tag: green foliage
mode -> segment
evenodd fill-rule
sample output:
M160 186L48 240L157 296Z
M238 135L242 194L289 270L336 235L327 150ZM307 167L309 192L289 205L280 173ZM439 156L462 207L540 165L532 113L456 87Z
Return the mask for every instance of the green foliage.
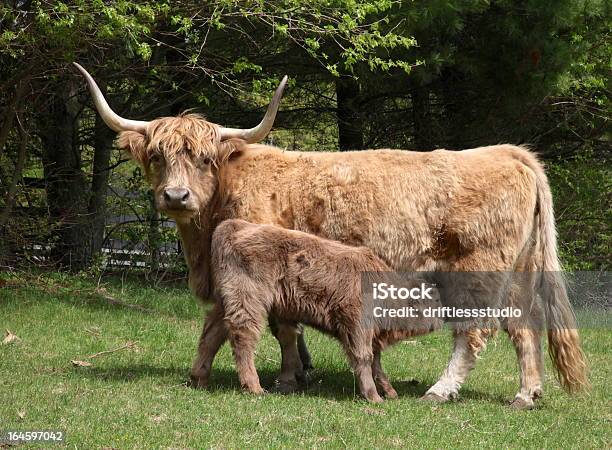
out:
M572 271L579 270L596 270L601 271L610 270L610 257L612 245L612 234L610 228L612 221L612 204L610 196L612 189L612 173L609 160L596 158L592 150L586 150L567 160L560 160L548 165L548 173L554 196L561 259L565 268Z
M297 0L286 0L266 2L237 2L230 0L218 0L208 3L205 9L199 8L197 14L193 13L193 6L188 2L172 7L171 22L176 27L175 31L184 37L186 44L186 55L191 63L210 72L210 68L202 64L206 59L206 49L202 47L208 40L221 33L226 36L231 36L230 47L220 49L237 62L227 72L235 75L243 73L246 63L249 67L262 67L245 56L257 39L270 56L277 55L281 56L291 48L295 48L335 76L339 74L338 70L353 72L357 64L363 64L373 70L387 70L397 66L409 72L412 63L400 56L392 57L388 54L394 49L406 50L417 44L412 37L399 34L390 29L383 29L388 20L387 16L401 2L386 0L371 0L367 2L315 0L306 5ZM262 48L258 47L251 58L260 58Z
M44 64L48 65L71 62L79 53L86 52L88 47L102 48L108 45L123 45L129 55L137 55L147 61L150 57L150 49L144 39L150 35L151 27L168 6L163 3L150 2L115 1L108 3L99 0L93 1L80 0L75 2L33 2L27 12L10 6L6 3L0 6L0 14L3 18L0 24L5 29L0 38L0 56L8 56L14 59L20 57L29 59L44 56Z
M609 123L611 119L611 111L610 72L612 68L612 42L610 38L612 31L612 8L608 2L592 1L585 1L576 25L569 34L571 49L569 69L559 77L556 91L550 99L551 111L558 123L556 132L549 136L549 140L564 141L576 141L584 146L597 148L610 143Z

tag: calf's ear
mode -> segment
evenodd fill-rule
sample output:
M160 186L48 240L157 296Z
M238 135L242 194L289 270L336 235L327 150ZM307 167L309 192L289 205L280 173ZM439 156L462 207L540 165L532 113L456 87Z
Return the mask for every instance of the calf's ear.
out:
M144 165L146 161L146 139L144 135L139 132L131 131L122 131L117 138L117 144L119 148L123 150L136 161Z

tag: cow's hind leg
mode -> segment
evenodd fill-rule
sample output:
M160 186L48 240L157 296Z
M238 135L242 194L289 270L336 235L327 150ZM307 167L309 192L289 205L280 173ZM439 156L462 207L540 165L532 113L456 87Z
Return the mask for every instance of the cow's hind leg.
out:
M469 253L454 264L448 267L448 273L440 275L444 293L441 299L442 305L465 311L479 310L478 314L472 317L465 316L465 321L458 317L452 319L453 325L454 349L450 360L440 379L424 394L423 399L439 402L445 402L457 397L460 388L471 371L474 367L479 354L486 347L487 339L499 327L499 320L494 317L481 317L480 311L487 308L498 308L507 294L505 292L509 283L508 274L508 263L499 257L500 248Z
M528 270L535 268L535 264L529 265L531 260L519 261L518 269L526 271L514 273L514 280L507 299L504 305L517 309L521 312L520 317L516 318L509 318L504 321L504 326L516 350L520 373L520 388L511 405L514 409L532 409L535 405L535 401L543 395L543 357L541 345L541 334L542 328L545 324L544 314L541 306L536 300L536 285L540 278Z
M202 333L198 345L198 354L192 365L191 374L191 382L193 387L202 388L207 387L213 361L219 349L227 339L227 330L224 323L223 316L223 309L221 305L215 304L213 308L208 314L205 320Z
M388 399L395 399L399 396L396 391L391 384L381 365L381 352L379 349L375 349L373 357L374 357L372 366L372 370L375 383L380 392Z
M481 329L471 329L467 331L459 330L454 330L454 349L451 359L441 377L425 394L421 399L439 402L445 402L458 396L458 392L461 386L474 366L478 355L486 347L486 341L489 331Z
M532 409L535 405L534 401L543 396L543 358L541 344L541 329L545 322L543 312L540 306L534 301L535 297L534 282L529 278L532 274L517 274L516 276L520 283L514 285L507 302L508 305L521 311L521 318L508 319L504 325L515 348L518 360L520 373L520 389L510 406L517 409Z
M514 409L532 409L535 405L534 401L541 397L543 393L542 385L543 365L543 357L541 349L541 334L539 330L522 328L524 329L509 329L507 331L515 347L519 362L520 374L520 390L516 395L511 405Z

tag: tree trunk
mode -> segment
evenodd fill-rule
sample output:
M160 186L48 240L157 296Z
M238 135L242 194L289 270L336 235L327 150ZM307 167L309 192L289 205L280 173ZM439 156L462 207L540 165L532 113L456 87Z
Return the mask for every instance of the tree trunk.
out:
M8 137L9 133L13 126L16 111L25 93L27 86L28 86L27 79L24 79L17 84L15 93L10 103L5 110L0 127L0 156L2 153Z
M4 264L10 252L10 248L9 241L7 237L6 227L12 212L17 191L17 186L22 176L26 158L27 151L28 137L26 132L22 127L20 117L18 117L18 125L20 138L20 142L12 179L8 188L4 208L0 214L0 263Z
M418 86L411 91L414 129L414 142L415 150L420 151L427 151L432 150L434 146L431 125L429 93L429 89Z
M88 208L88 215L90 223L90 231L91 235L90 246L90 253L93 258L100 254L104 236L106 208L106 200L110 161L114 134L106 125L97 113L95 119L94 142L94 154L92 172L91 191Z
M46 184L47 201L52 227L57 227L56 241L51 255L53 260L61 266L76 270L86 267L90 259L89 233L87 216L88 192L85 176L81 170L80 149L76 140L78 124L76 119L78 108L72 90L64 85L58 89L55 95L49 102L49 106L42 119L41 133L44 173Z
M359 150L364 148L363 125L363 119L360 113L360 90L359 83L353 78L345 77L336 79L337 118L339 141L339 148L341 151L352 150Z

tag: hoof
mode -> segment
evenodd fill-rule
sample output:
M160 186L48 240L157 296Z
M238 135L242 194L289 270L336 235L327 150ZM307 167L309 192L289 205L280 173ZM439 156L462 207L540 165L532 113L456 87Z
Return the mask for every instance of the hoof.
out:
M534 408L535 407L535 403L533 401L529 401L524 399L520 397L516 397L510 404L510 407L515 410L530 410Z
M445 403L449 401L449 399L432 392L428 392L421 397L420 400L426 402L441 403Z
M386 399L396 399L398 398L398 394L395 389L391 388L384 390L384 392L383 393Z
M208 378L198 377L194 376L190 376L190 386L195 389L204 389L208 387Z
M385 397L388 399L396 399L398 398L398 394L394 389L385 393Z
M543 397L543 390L540 388L533 390L532 396L533 400L539 399Z
M263 388L259 387L255 388L243 388L245 393L252 395L258 396L262 396L266 394L266 392Z
M383 403L383 399L378 393L375 389L372 393L372 391L368 391L367 395L363 395L369 402L374 403Z

